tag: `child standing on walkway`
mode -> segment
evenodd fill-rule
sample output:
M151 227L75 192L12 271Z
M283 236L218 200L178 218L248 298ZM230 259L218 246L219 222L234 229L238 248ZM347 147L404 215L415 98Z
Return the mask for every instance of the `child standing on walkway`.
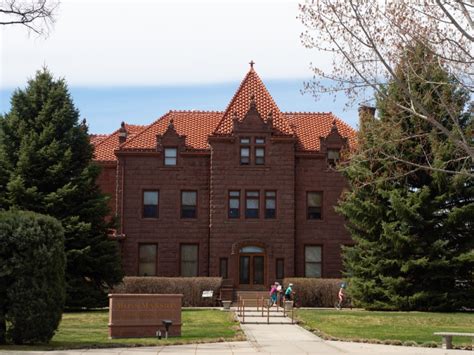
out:
M290 301L292 298L293 289L292 291L293 284L291 283L290 283L285 292L285 300Z
M276 282L271 286L270 294L271 300L271 305L274 306L272 305L276 304L277 298L277 289L279 284L280 283Z

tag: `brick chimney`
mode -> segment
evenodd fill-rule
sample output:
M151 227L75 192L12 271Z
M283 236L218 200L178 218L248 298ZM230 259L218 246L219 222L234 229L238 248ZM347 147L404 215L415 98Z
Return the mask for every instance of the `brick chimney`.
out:
M128 134L128 133L125 127L125 123L123 121L121 124L121 128L119 130L118 134L119 140L119 144L121 144L125 142L127 138Z
M358 109L359 119L359 131L363 131L364 130L365 122L369 121L374 119L375 115L376 108L374 107L369 106L365 105L360 105Z

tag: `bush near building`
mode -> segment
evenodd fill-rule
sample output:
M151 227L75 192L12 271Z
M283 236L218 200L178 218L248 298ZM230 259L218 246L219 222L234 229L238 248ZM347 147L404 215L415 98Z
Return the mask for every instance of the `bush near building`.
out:
M334 305L338 299L338 292L342 282L341 279L304 278L303 278L285 278L282 285L286 288L290 283L294 284L292 288L295 293L296 298L302 307L334 307Z
M214 306L216 299L219 295L220 288L222 284L222 277L125 277L122 283L114 288L111 293L160 294L183 294L183 306ZM213 290L213 298L202 298L202 291Z
M0 212L0 279L0 343L10 342L22 344L47 343L53 336L60 322L65 299L65 267L66 261L64 249L64 231L59 221L51 217L31 212L18 211Z

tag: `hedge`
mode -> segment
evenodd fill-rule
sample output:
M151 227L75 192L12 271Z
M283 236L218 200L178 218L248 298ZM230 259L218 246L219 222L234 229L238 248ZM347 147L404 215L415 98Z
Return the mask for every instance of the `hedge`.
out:
M295 292L297 299L301 302L301 306L306 307L334 307L334 305L338 299L338 293L340 286L343 281L340 279L305 278L304 278L285 278L282 285L286 288L290 282L293 284L293 291Z
M183 294L183 306L192 306L196 307L205 306L215 306L216 299L219 295L220 288L222 283L222 277L124 277L123 282L112 289L111 293L151 294ZM212 299L206 298L202 298L202 290L212 290L214 295Z
M51 339L59 324L65 299L65 270L64 233L60 222L51 217L31 212L15 211L0 212L0 343L11 342L18 344L46 343Z

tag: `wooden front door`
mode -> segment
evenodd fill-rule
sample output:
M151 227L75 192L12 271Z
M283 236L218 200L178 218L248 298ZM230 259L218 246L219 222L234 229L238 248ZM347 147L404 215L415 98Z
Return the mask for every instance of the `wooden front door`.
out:
M241 253L239 257L239 285L256 286L264 286L265 264L265 258L264 254L253 254L255 253L243 254Z

